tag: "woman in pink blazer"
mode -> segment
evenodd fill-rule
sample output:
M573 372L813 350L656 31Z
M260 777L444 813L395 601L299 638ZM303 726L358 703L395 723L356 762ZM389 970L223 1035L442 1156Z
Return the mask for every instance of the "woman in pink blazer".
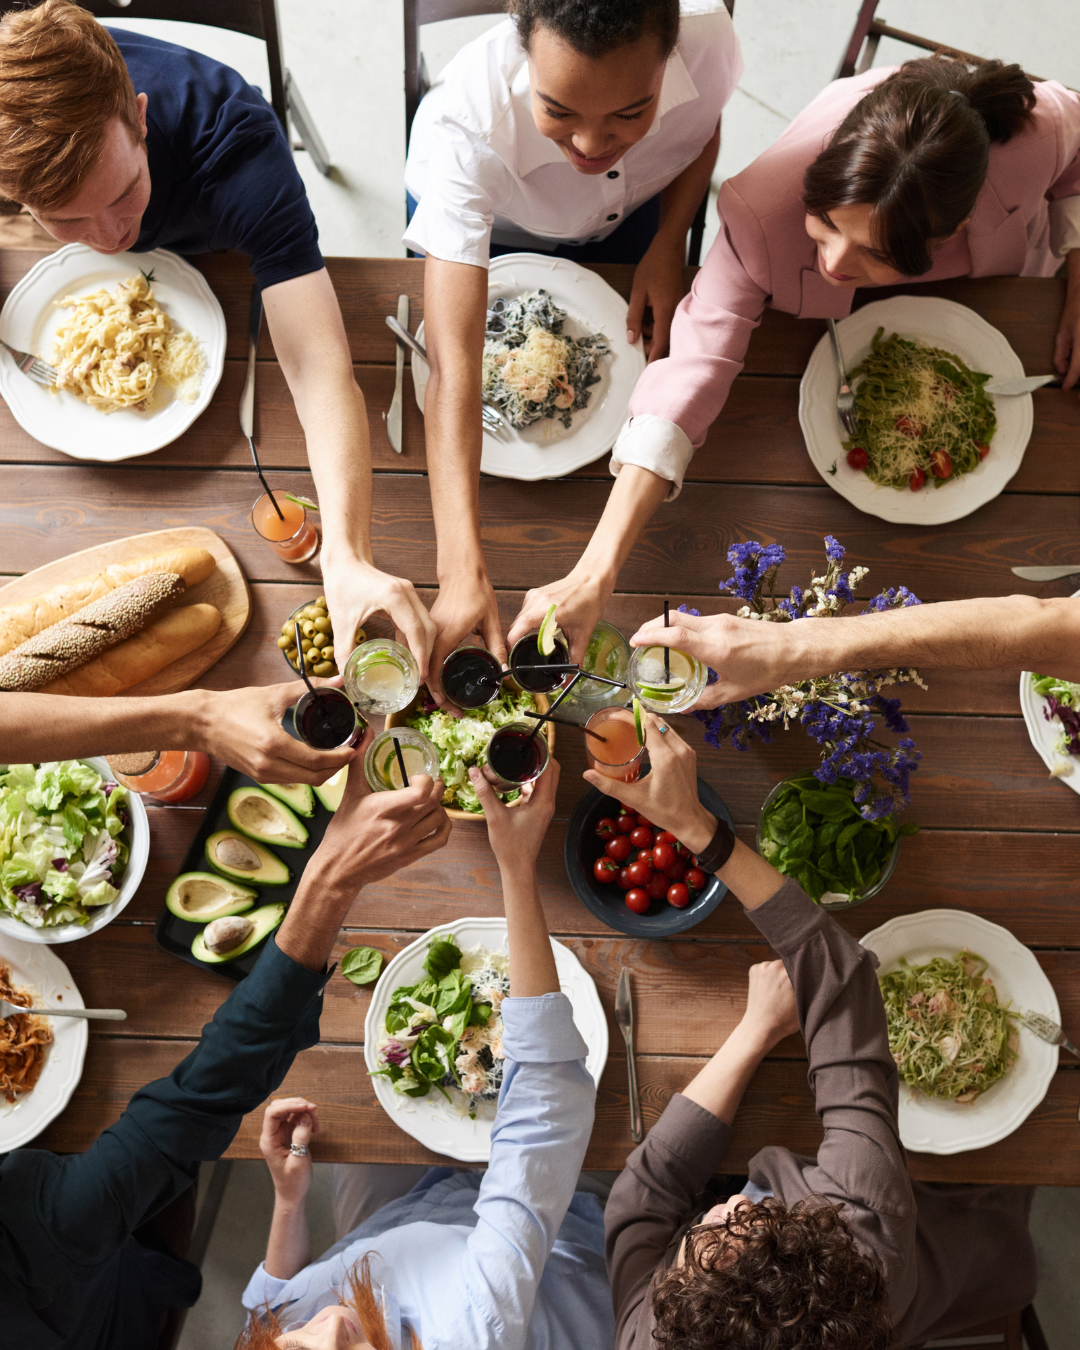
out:
M672 325L669 356L651 363L639 379L610 461L616 483L589 545L570 577L530 592L508 640L536 627L548 604L558 601L560 626L574 637L591 633L625 558L658 504L677 495L690 460L722 408L766 305L802 317L839 319L849 314L855 288L966 276L1052 276L1067 257L1068 287L1054 358L1068 388L1080 378L1080 95L1052 81L1033 84L1016 65L988 62L973 67L938 56L833 82L799 115L778 140L743 172L723 184L719 196L720 232Z

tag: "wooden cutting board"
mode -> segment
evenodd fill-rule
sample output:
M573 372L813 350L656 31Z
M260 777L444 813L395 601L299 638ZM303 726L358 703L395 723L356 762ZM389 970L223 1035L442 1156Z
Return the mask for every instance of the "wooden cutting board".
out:
M218 565L206 579L184 592L181 604L206 602L217 606L223 621L215 636L200 647L143 682L123 692L130 695L157 695L177 692L187 688L221 658L240 639L251 617L251 599L247 581L231 549L215 532L203 527L184 527L134 535L73 553L21 576L0 589L0 607L28 600L60 584L94 573L111 564L184 547L200 547L214 555Z

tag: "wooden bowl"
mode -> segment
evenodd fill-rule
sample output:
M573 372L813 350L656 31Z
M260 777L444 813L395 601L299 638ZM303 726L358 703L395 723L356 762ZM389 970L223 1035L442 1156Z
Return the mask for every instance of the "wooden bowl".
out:
M426 686L421 685L416 697L408 707L387 716L384 723L387 729L404 725L407 718L413 714L420 699L427 694ZM446 808L448 817L454 821L475 822L484 820L483 812L477 813L467 812L453 808ZM548 721L544 726L542 734L546 734L550 754L554 756L555 742L555 725ZM539 712L547 712L550 706L550 699L543 693L532 693ZM522 800L521 796L506 805L512 809ZM507 681L516 691L521 692L520 688L515 681Z

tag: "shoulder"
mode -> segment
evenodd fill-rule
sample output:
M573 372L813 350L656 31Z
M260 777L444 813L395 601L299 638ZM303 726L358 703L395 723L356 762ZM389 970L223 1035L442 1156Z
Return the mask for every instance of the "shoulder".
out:
M514 83L528 60L517 36L516 23L508 18L463 47L450 61L425 101L434 100L440 114L450 118L477 136L485 137L511 113Z
M721 0L684 0L680 7L680 24L677 50L691 74L737 65L736 80L742 71L740 45L731 18Z

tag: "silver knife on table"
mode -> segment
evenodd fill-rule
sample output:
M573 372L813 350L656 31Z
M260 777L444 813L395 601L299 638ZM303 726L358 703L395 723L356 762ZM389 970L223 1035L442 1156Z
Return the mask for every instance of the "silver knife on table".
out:
M1041 387L1054 386L1060 387L1061 378L1053 373L1048 375L1003 379L991 379L982 386L985 392L1002 396L1015 396L1031 392Z
M396 343L396 369L394 393L387 417L387 433L392 447L398 454L402 454L402 401L405 346L399 337ZM400 294L398 298L397 311L397 320L403 329L408 330L410 305L408 295Z
M618 982L615 1006L616 1022L623 1036L627 1054L630 1116L630 1133L632 1142L638 1144L642 1142L643 1130L633 1045L633 1007L629 968L623 967Z
M1011 567L1011 571L1018 577L1031 582L1046 582L1080 574L1080 564L1068 565L1028 566Z
M263 306L260 287L256 284L253 289L249 317L249 339L247 372L239 406L240 423L243 434L247 437L253 458L255 454L253 439L253 423L256 363L263 313Z

